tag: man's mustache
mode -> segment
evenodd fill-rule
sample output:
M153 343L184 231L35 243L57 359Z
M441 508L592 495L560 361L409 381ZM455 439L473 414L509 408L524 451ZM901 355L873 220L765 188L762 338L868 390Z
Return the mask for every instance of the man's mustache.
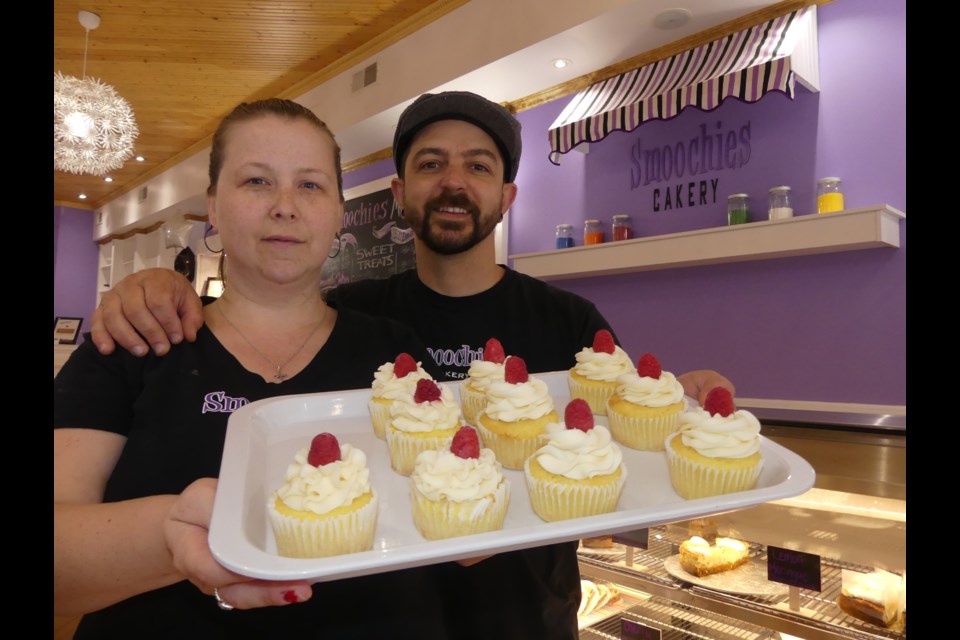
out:
M464 194L450 194L444 193L431 200L426 203L425 212L429 215L429 211L444 207L453 207L466 209L475 220L479 218L479 207L474 203Z

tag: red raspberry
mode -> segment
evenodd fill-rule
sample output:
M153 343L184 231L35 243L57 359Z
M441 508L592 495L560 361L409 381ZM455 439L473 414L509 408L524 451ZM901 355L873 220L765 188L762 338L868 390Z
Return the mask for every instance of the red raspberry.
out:
M594 426L594 417L588 403L585 400L577 398L570 401L565 408L564 417L565 425L567 429L579 429L585 432L590 431Z
M316 467L322 466L341 459L340 446L337 439L333 434L327 433L321 433L314 437L312 441L307 459L308 463Z
M453 439L450 450L455 456L465 459L471 458L475 459L479 458L480 452L480 444L478 434L474 428L464 425L458 430Z
M517 356L509 356L505 362L505 381L512 384L517 384L527 382L529 377L526 365L524 360Z
M595 335L592 347L595 352L601 352L611 354L615 353L615 343L612 335L607 329L600 329Z
M505 353L502 344L495 338L490 338L485 345L483 356L483 361L486 361L500 364L504 363L505 357Z
M662 372L661 366L656 357L649 353L644 353L639 359L637 365L637 372L640 377L649 377L655 379L659 379Z
M393 370L395 376L399 378L404 378L408 373L416 372L418 367L417 363L410 354L403 352L396 357Z
M736 409L732 396L728 389L721 387L714 387L708 393L704 405L704 409L712 415L719 415L725 417L734 413Z
M418 380L414 397L415 403L421 403L435 401L441 399L441 391L438 385L432 380L423 378Z

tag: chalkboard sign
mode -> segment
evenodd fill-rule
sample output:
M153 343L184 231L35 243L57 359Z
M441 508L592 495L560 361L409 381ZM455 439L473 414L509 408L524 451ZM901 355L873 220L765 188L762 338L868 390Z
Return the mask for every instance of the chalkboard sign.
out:
M821 591L821 569L820 556L813 554L771 546L767 546L767 568L768 580L817 592Z
M401 215L401 210L393 197L391 189L387 187L346 201L344 207L344 221L339 241L335 241L321 273L323 289L328 289L344 283L374 278L382 279L415 267L415 251L412 231Z
M617 533L612 536L614 542L633 547L647 550L649 542L649 528L641 529Z
M662 636L662 630L647 626L635 621L621 618L621 623L620 636L621 640L661 640Z

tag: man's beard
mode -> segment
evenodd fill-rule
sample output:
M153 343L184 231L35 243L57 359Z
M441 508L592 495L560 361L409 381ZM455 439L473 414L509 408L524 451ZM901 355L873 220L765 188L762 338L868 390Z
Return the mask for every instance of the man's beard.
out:
M439 196L426 202L422 211L408 203L404 203L404 211L414 233L429 249L440 255L453 255L467 251L486 239L495 229L502 217L499 213L502 201L498 202L495 214L482 215L479 207L463 194L454 194L444 193ZM437 230L433 229L431 223L433 212L440 207L455 207L465 209L472 220L472 225L468 234L462 231L466 221L458 221L452 222L436 221Z

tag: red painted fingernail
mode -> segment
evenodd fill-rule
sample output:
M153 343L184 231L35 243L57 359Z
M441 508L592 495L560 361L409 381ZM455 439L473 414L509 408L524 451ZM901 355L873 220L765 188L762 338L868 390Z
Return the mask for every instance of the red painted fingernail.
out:
M285 602L291 603L295 603L299 602L299 597L297 593L293 590L289 590L282 593L282 596Z

